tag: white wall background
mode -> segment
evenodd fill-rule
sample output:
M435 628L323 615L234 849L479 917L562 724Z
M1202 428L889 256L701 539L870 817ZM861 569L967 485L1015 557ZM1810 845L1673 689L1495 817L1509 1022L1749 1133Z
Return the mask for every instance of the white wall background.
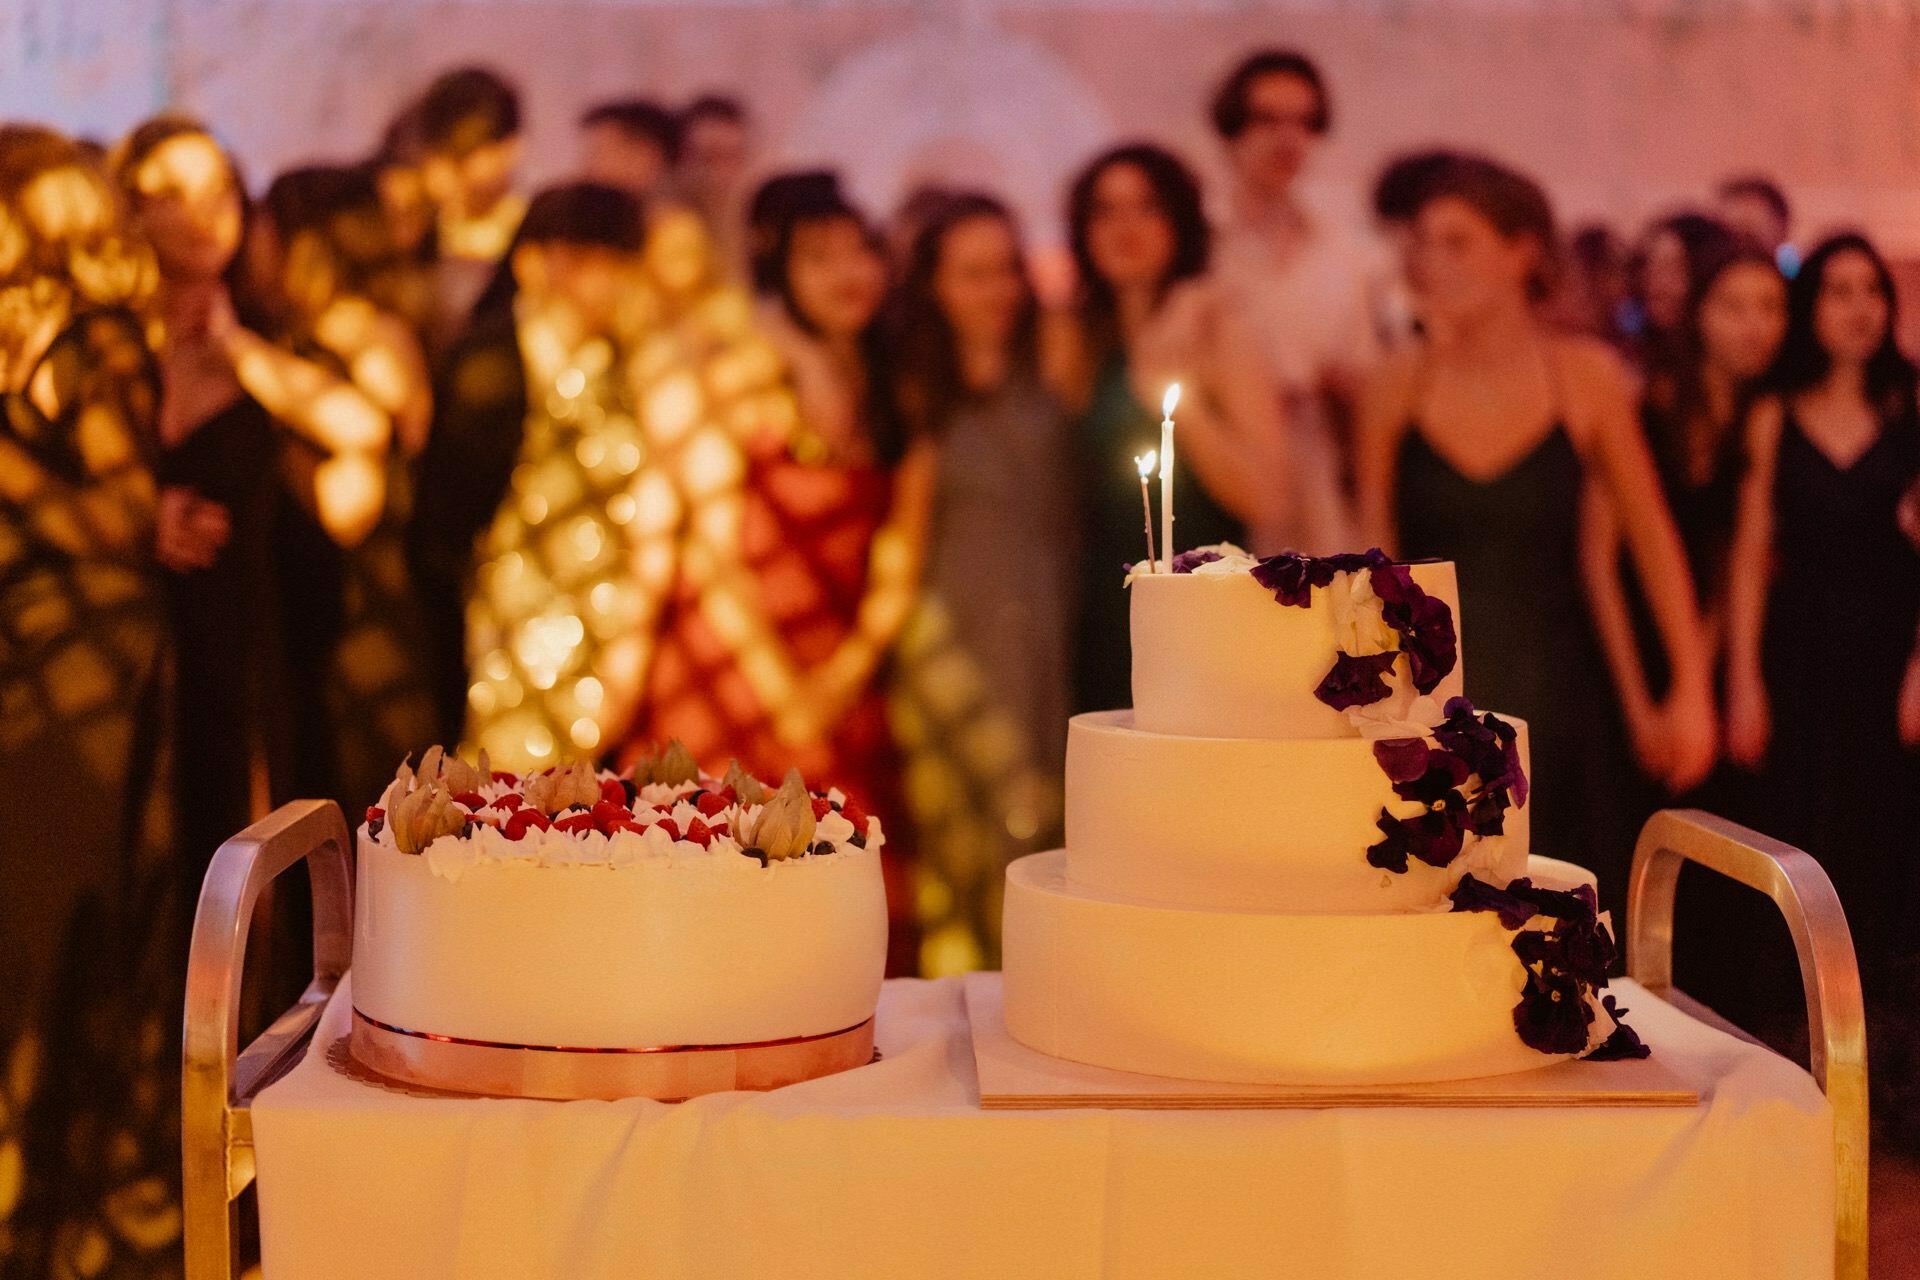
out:
M1267 41L1297 44L1323 61L1335 88L1336 132L1314 175L1325 200L1356 208L1373 171L1392 150L1437 141L1477 146L1529 167L1550 185L1569 220L1602 215L1626 225L1692 198L1729 170L1766 169L1790 187L1807 233L1838 221L1866 225L1899 253L1920 256L1920 0L1332 0L1093 3L1077 0L464 0L0 0L0 117L35 117L108 137L169 100L214 120L259 180L289 162L363 154L397 104L445 65L479 59L515 75L526 91L535 177L562 175L573 161L572 118L595 98L638 92L676 99L709 87L740 91L758 110L769 159L837 161L879 210L912 178L948 173L990 182L1014 195L1043 239L1054 234L1059 184L1086 153L1119 135L1147 135L1178 144L1206 168L1217 160L1202 117L1207 90L1238 53Z

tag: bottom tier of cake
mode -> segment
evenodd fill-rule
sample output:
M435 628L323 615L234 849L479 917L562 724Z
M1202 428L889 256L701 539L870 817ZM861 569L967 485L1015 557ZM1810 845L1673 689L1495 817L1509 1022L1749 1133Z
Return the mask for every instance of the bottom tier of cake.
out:
M1178 908L1092 893L1068 883L1064 850L1021 858L1007 872L1003 948L1005 1018L1013 1038L1045 1054L1109 1068L1193 1080L1305 1085L1404 1084L1506 1074L1558 1061L1523 1044L1512 1019L1525 976L1511 945L1514 934L1489 912L1356 915L1299 915ZM1564 888L1593 881L1589 872L1570 864L1535 857L1527 869L1536 884Z

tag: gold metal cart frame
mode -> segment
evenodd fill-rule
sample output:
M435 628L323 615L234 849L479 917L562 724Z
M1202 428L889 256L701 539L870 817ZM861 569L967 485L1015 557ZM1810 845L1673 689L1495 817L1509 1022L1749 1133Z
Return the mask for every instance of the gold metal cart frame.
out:
M185 1005L183 1131L186 1280L228 1280L236 1274L236 1200L255 1177L250 1106L259 1092L299 1059L352 956L352 844L340 809L326 801L290 803L221 846L207 872L195 920ZM1864 1008L1850 933L1829 879L1813 859L1799 850L1698 810L1659 812L1647 823L1637 843L1629 885L1628 973L1650 993L1723 1030L1739 1031L1672 985L1673 902L1681 863L1694 861L1766 894L1786 917L1798 954L1808 1010L1813 1071L1834 1110L1836 1172L1835 1273L1839 1280L1864 1280L1867 1273L1867 1207L1868 1116ZM310 870L314 901L314 975L301 999L243 1052L238 1051L236 1022L247 933L258 897L273 878L304 861Z
M1701 1020L1740 1036L1739 1030L1672 985L1672 950L1675 893L1681 864L1690 860L1766 894L1786 918L1798 957L1808 1014L1811 1069L1833 1108L1836 1169L1835 1274L1838 1280L1864 1280L1867 1275L1869 1117L1864 1006L1854 948L1842 907L1823 868L1806 852L1699 810L1667 810L1653 815L1638 838L1629 881L1627 955L1629 975L1652 993Z
M342 812L332 801L292 801L223 844L214 856L204 881L194 921L187 981L184 1030L182 1128L185 1267L190 1280L225 1280L236 1275L236 1200L255 1177L250 1107L258 1092L299 1059L352 957L352 845ZM263 891L278 875L305 862L313 888L314 974L302 996L241 1054L237 1044L243 962L254 909Z

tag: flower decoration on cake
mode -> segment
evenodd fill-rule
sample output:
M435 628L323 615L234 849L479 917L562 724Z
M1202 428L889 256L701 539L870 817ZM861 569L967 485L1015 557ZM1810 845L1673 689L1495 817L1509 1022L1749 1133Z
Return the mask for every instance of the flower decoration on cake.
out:
M760 868L879 849L885 840L880 823L839 790L810 791L796 769L774 790L734 762L719 780L702 774L687 748L676 741L640 760L625 778L578 761L520 775L489 770L484 752L475 766L433 747L415 767L403 762L378 804L367 810L366 836L408 855L423 855L435 874L456 880L470 866L487 863L618 868L649 864Z
M1393 561L1377 548L1364 552L1316 558L1287 553L1259 560L1249 572L1283 606L1308 607L1315 589L1332 591L1337 643L1336 663L1315 691L1320 700L1337 710L1349 711L1388 699L1393 691L1387 680L1398 655L1407 657L1410 683L1420 695L1431 694L1458 663L1458 643L1451 608L1445 601L1428 595L1414 580L1410 567Z
M1171 571L1176 574L1190 574L1202 565L1217 562L1224 558L1224 552L1218 547L1203 547L1179 553L1174 556L1171 566Z
M1535 886L1528 877L1517 878L1501 889L1469 875L1463 876L1451 897L1453 912L1495 912L1502 927L1516 931L1511 946L1525 969L1526 978L1513 1012L1515 1030L1526 1045L1546 1054L1581 1054L1594 1059L1640 1058L1651 1052L1623 1020L1625 1012L1605 990L1617 952L1612 934L1600 915L1594 888L1584 884L1567 891Z
M1446 704L1444 720L1425 738L1387 738L1374 741L1373 755L1400 800L1421 806L1417 812L1400 815L1385 807L1376 822L1383 838L1367 850L1368 863L1394 873L1405 873L1411 858L1435 867L1449 867L1466 848L1468 839L1503 836L1507 809L1525 803L1528 784L1520 762L1515 728L1491 713L1477 715L1467 698L1453 698Z

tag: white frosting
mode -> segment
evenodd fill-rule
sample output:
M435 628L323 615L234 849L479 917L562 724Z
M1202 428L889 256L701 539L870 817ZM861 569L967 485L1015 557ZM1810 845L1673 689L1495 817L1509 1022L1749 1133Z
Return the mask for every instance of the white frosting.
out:
M1306 607L1282 605L1245 570L1253 563L1243 555L1212 562L1186 574L1137 573L1131 577L1132 685L1137 726L1149 732L1223 738L1351 738L1360 732L1349 715L1322 704L1313 692L1335 663L1337 643L1362 646L1349 651L1366 654L1390 646L1365 574L1339 575L1331 588L1315 588ZM1410 565L1413 580L1430 595L1445 600L1453 612L1456 636L1462 631L1454 566L1448 561ZM1405 720L1416 714L1404 657L1394 665L1395 700L1367 717ZM1419 709L1427 724L1439 720L1437 709L1461 691L1465 653L1431 694L1434 710Z
M1400 818L1414 817L1421 806L1396 797L1367 739L1219 739L1143 733L1127 711L1081 715L1070 722L1066 780L1067 876L1074 885L1095 893L1175 906L1228 910L1321 913L1397 912L1439 908L1465 871L1501 885L1526 871L1530 837L1529 806L1508 808L1503 836L1484 840L1469 836L1461 856L1447 869L1412 861L1403 875L1369 865L1365 851L1382 837L1375 822L1383 808ZM1511 719L1524 768L1530 769L1526 724Z
M1021 858L1008 871L1004 935L1006 1023L1013 1037L1043 1053L1111 1068L1186 1079L1306 1085L1413 1083L1508 1073L1558 1061L1521 1043L1512 1024L1524 973L1511 948L1512 933L1490 912L1335 916L1179 908L1098 895L1068 883L1063 851ZM1578 867L1536 858L1527 869L1536 881L1561 888L1592 879Z
M750 1042L838 1031L862 1022L874 1013L884 967L887 919L877 846L762 865L736 850L674 841L656 825L643 833L532 833L517 843L484 829L465 839L443 837L417 857L360 833L354 957L355 1006L368 1017L402 1029L476 1040L541 1046L640 1047Z

